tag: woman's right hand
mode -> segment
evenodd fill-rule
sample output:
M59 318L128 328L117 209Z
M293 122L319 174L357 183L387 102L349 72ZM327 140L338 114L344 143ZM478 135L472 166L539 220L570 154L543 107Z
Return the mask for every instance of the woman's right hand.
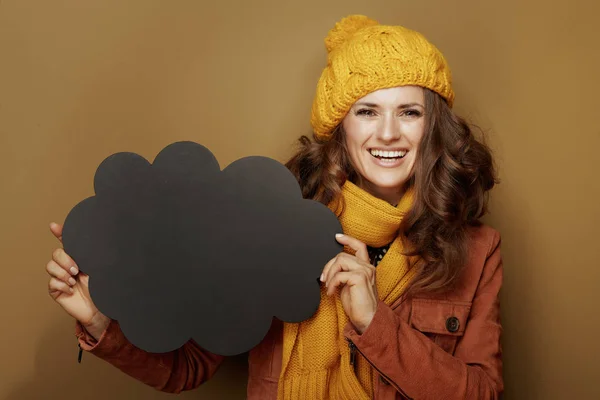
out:
M70 315L80 322L87 331L98 340L110 322L110 319L101 313L97 308L91 299L88 288L89 276L79 271L78 267L72 258L60 247L53 252L52 259L47 263L46 270L50 277L48 288L50 296ZM62 233L63 227L56 223L50 223L50 230L58 240L62 243Z

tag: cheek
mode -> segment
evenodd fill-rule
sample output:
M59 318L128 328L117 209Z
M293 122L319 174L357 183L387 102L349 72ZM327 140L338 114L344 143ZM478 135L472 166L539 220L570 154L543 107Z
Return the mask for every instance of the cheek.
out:
M343 127L345 132L345 137L346 145L350 154L358 154L361 150L364 143L368 137L368 131L367 127L354 120L351 117L344 121Z
M362 146L355 140L350 139L352 138L347 138L346 143L350 163L354 168L361 169L362 162L360 157Z
M421 141L424 135L424 122L420 122L406 130L406 137L411 146L413 150L417 150L420 146Z
M412 154L410 160L409 169L409 173L414 173L414 169L416 162L417 157L419 156L420 146L422 139L424 135L424 122L423 124L419 124L409 131L407 133L406 137L411 146L411 152Z

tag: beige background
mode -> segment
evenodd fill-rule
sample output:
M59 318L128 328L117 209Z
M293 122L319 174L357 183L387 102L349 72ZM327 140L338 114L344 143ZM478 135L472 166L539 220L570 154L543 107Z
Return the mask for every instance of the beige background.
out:
M0 4L0 182L2 207L0 304L0 399L162 399L168 396L148 388L88 354L79 366L72 322L47 295L44 267L57 243L46 227L51 220L62 222L74 204L91 194L94 170L105 157L117 151L135 151L151 160L164 146L178 140L195 140L210 148L224 167L239 157L257 154L285 160L296 137L309 131L308 117L316 81L325 62L323 38L339 17L361 12L388 24L402 24L422 32L444 52L453 68L457 96L456 110L484 128L495 151L502 181L492 195L492 213L485 221L502 231L506 281L502 294L505 358L506 399L600 399L600 353L598 305L600 300L599 200L600 127L597 96L600 91L600 30L596 18L600 11L599 2L579 0L552 4L545 1L459 1L437 0L406 1L306 0L302 2L230 1L4 0ZM241 399L245 396L246 360L241 357L230 360L210 383L181 397L185 399Z

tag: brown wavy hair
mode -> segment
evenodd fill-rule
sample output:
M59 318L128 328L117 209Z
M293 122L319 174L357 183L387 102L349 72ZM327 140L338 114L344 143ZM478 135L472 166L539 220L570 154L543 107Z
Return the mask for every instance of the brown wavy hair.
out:
M482 141L477 140L470 125L451 110L443 98L429 89L425 89L425 129L416 158L413 173L406 186L415 188L415 203L403 220L400 230L403 234L406 256L417 256L420 261L414 266L420 269L410 287L410 292L437 292L451 289L467 260L468 227L481 225L480 218L487 213L488 193L498 181L490 148ZM341 200L341 188L347 179L355 183L360 178L353 167L346 146L343 129L340 123L329 140L311 139L304 135L299 138L299 151L285 164L301 185L303 197L321 202L326 205Z

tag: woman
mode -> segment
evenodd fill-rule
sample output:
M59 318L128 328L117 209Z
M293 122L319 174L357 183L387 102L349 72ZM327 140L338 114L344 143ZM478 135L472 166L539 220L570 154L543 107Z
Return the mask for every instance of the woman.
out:
M383 26L365 16L350 16L337 23L327 36L328 63L319 81L312 111L314 141L302 136L300 151L286 164L300 183L304 196L327 204L338 216L346 234L336 238L346 249L323 267L321 304L315 316L301 324L274 323L264 340L249 353L248 399L495 399L503 390L498 294L503 280L499 233L477 220L486 212L486 195L496 182L489 149L475 140L468 125L450 110L454 99L450 71L442 54L420 34L399 26ZM63 250L57 248L48 266L50 295L77 321L77 334L81 348L104 359L131 376L164 392L178 392L195 388L214 374L222 359L190 341L180 349L166 354L149 354L133 346L124 338L117 321L112 321L95 309L87 290L87 279ZM52 223L51 230L60 240L62 227Z

